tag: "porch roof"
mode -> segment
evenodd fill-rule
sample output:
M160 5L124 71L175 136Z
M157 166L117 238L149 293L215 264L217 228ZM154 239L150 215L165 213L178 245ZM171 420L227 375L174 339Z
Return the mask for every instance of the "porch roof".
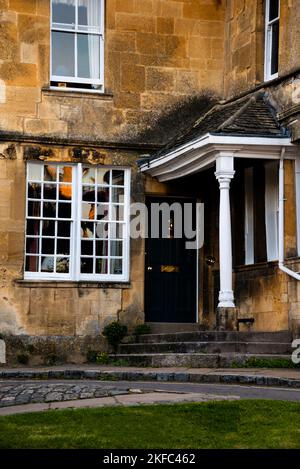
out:
M266 93L258 92L230 102L216 104L207 112L198 118L191 128L179 136L158 152L150 157L139 162L142 171L157 177L160 181L173 179L194 173L213 165L217 154L221 151L232 152L239 157L255 157L278 158L281 146L291 146L288 129L280 125L276 117L276 112L270 103Z

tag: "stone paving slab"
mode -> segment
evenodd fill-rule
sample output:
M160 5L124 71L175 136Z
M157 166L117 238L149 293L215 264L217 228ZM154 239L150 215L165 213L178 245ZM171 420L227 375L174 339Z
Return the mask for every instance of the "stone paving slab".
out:
M150 392L145 394L132 394L98 398L77 400L61 402L43 403L38 403L6 407L0 408L0 416L10 415L24 413L39 412L49 410L76 409L81 408L94 408L108 406L131 406L157 404L172 404L188 402L201 402L227 400L225 401L240 400L239 396L234 396L216 395L200 393L183 393L179 394L164 392Z
M43 403L54 402L69 401L108 397L131 393L133 392L130 387L121 389L116 386L104 386L102 382L94 383L83 382L79 384L65 383L58 383L46 381L37 383L31 382L27 382L23 383L6 381L0 381L0 408L5 407L26 404ZM137 392L149 392L140 390Z
M207 383L243 384L261 386L277 386L291 388L300 388L300 369L238 369L218 368L217 369L172 367L168 368L118 367L90 365L68 365L64 366L27 368L0 368L0 379L43 379L47 380L64 379L70 380L79 379L90 379L104 381L108 380L137 381L151 381Z

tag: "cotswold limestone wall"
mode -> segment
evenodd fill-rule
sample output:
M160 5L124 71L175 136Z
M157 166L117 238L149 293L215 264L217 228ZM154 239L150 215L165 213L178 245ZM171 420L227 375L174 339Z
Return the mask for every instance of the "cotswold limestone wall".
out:
M22 282L24 258L25 203L25 161L31 159L46 161L82 162L94 164L131 166L132 189L132 201L141 201L143 196L143 186L141 182L141 175L137 171L135 152L98 150L87 148L74 154L74 147L60 146L43 146L11 143L0 144L0 332L17 335L56 336L97 336L109 321L120 319L130 326L143 320L143 283L144 263L142 242L138 240L131 240L130 285L112 284L97 284L93 285L83 282L78 283L74 282L58 283L53 282L39 283Z
M164 113L169 106L185 100L206 90L221 95L223 91L224 32L225 0L106 0L105 37L105 86L106 96L94 96L86 94L45 91L49 85L50 41L50 0L0 0L0 130L36 136L68 137L72 139L115 141L136 139L136 134L152 125L159 114Z
M265 34L264 29L264 0L228 0L226 10L226 14L225 33L226 37L225 52L226 59L225 64L225 96L230 97L246 90L264 81L264 38ZM288 72L300 66L300 47L299 24L300 17L299 4L298 0L288 0L280 2L280 13L279 76Z

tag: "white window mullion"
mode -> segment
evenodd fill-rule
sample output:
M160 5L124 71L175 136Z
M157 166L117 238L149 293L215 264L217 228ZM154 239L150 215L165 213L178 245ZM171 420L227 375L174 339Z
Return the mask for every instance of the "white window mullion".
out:
M265 214L266 232L267 254L267 261L273 261L278 259L278 210L279 190L278 183L279 185L278 170L278 162L270 162L265 164Z

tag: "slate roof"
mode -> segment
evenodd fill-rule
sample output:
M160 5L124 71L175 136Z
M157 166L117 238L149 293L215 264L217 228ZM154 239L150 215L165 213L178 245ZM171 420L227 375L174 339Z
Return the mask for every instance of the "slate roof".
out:
M199 137L208 133L215 135L262 137L288 137L288 131L280 125L276 118L276 112L269 102L265 93L259 91L258 93L238 99L227 103L214 105L209 111L200 116L192 126L174 140L170 142L160 151L151 157L151 160L169 152L184 144L192 141Z

